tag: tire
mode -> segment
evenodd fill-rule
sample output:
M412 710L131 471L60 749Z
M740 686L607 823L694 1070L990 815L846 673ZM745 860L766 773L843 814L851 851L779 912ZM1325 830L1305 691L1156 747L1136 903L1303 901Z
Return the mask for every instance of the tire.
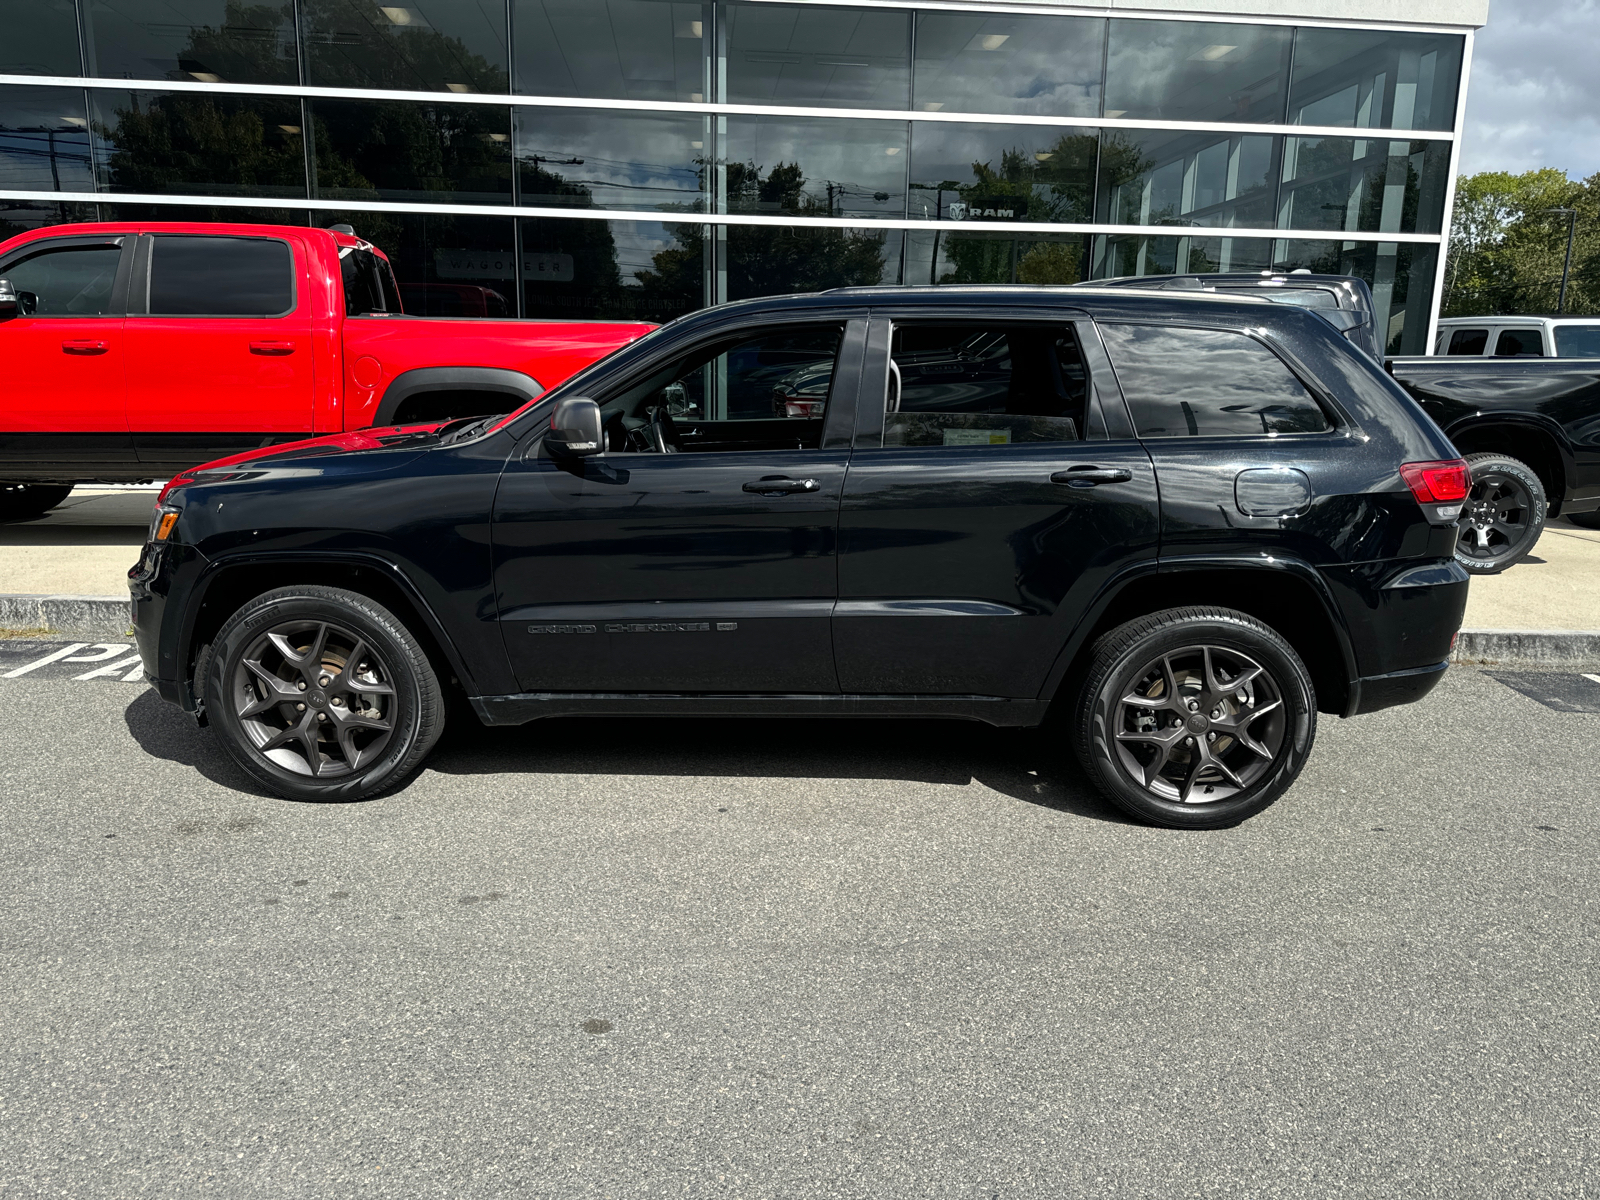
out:
M0 520L23 520L37 517L52 509L64 501L72 491L72 485L8 483L0 483Z
M1230 827L1266 809L1289 789L1306 762L1315 740L1317 710L1314 685L1296 651L1275 631L1244 613L1222 608L1175 608L1138 618L1104 635L1095 643L1071 724L1072 745L1087 776L1111 802L1135 818L1171 828L1200 830ZM1133 696L1152 700L1149 706L1126 703Z
M442 688L423 648L402 622L382 606L360 594L330 587L305 585L274 590L252 600L227 620L213 641L200 683L208 722L231 757L258 782L281 796L298 801L351 801L367 799L399 786L419 767L442 733L446 710Z
M1594 530L1600 530L1600 511L1591 511L1574 514L1565 514L1568 520L1582 528Z
M1470 574L1485 575L1501 573L1527 556L1536 546L1546 522L1548 507L1546 493L1538 475L1522 461L1497 453L1476 453L1465 456L1471 470L1472 486L1458 522L1459 532L1455 559Z

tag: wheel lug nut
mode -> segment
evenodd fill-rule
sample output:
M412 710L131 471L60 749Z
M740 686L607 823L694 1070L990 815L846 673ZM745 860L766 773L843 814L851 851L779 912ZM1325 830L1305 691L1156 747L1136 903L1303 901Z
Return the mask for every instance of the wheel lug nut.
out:
M325 674L319 680L319 686L326 687L331 682L331 678Z
M328 718L326 713L322 713L318 712L318 720L321 722L326 722Z
M306 706L302 701L301 703L297 703L295 707L297 711L304 711Z
M306 681L302 679L303 680L298 681L297 686L300 691L305 691L307 687Z
M342 707L344 703L343 699L340 697L335 697L331 700L331 704L336 707Z

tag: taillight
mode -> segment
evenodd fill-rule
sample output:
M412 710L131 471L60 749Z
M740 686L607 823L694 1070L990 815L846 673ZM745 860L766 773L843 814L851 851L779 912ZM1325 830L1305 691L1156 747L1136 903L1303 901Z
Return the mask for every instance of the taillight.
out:
M1455 459L1402 464L1398 469L1419 504L1432 508L1438 520L1455 520L1460 514L1462 505L1471 490L1471 477L1469 465L1462 459Z

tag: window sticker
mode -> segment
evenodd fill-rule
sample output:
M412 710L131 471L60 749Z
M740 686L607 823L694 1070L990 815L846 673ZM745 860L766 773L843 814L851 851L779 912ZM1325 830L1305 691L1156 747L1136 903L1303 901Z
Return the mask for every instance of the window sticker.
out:
M948 446L995 445L1009 444L1011 440L1010 430L1002 429L946 428L943 432L943 445Z

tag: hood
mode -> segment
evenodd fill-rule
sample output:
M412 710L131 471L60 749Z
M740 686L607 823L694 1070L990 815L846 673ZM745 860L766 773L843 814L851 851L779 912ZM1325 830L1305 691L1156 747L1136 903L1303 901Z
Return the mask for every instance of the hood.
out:
M159 493L157 504L163 503L171 492L195 482L200 476L244 465L258 465L275 460L291 458L318 457L424 445L437 441L440 431L453 422L432 423L372 428L317 437L241 452L186 469L167 482Z

